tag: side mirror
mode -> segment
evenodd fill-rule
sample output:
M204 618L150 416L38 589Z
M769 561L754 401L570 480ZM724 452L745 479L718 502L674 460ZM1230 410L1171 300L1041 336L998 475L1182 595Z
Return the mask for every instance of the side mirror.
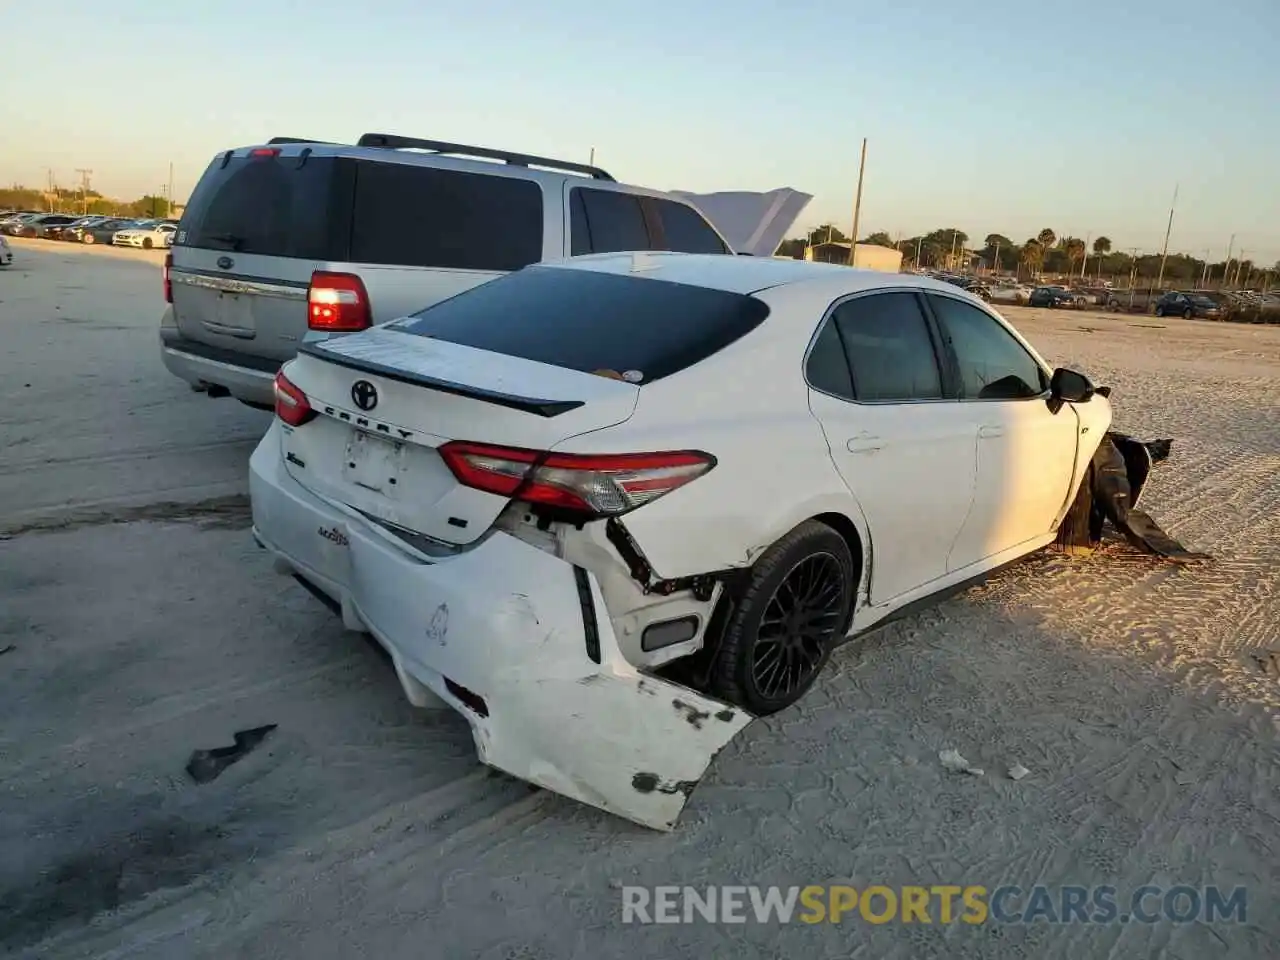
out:
M1064 402L1082 403L1088 401L1096 391L1091 381L1084 374L1064 368L1059 368L1054 371L1050 383L1050 410L1056 414Z

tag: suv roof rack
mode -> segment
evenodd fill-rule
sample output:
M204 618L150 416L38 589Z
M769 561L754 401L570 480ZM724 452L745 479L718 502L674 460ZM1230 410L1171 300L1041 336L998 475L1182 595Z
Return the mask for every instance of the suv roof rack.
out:
M329 144L331 142L325 141L321 141L309 138L303 138L283 136L273 137L267 141L268 145L303 143Z
M438 153L477 157L502 161L508 164L520 166L537 166L586 174L594 179L614 182L615 178L604 170L596 166L535 156L489 148L472 146L379 133L365 133L358 139L357 146L393 149L420 149Z

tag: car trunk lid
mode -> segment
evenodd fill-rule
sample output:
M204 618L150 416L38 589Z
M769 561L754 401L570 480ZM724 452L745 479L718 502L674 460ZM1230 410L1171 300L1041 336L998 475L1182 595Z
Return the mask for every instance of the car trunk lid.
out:
M639 387L623 381L411 334L391 326L304 346L298 358L286 365L285 376L304 393L317 416L313 421L284 434L282 455L293 478L317 494L339 502L395 530L424 536L440 544L465 545L485 534L510 498L460 484L438 451L449 440L463 440L546 451L576 435L612 426L628 419L635 409Z

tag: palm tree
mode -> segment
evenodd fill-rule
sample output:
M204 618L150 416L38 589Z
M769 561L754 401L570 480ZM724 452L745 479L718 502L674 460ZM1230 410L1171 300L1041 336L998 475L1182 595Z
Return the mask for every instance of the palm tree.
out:
M1023 265L1027 266L1030 272L1035 273L1043 261L1044 249L1039 238L1029 238L1022 248L1020 258Z
M1092 245L1093 253L1098 256L1102 256L1111 252L1112 246L1112 242L1107 236L1100 236L1094 240Z
M1053 247L1057 239L1055 232L1050 228L1046 227L1040 231L1036 238L1037 242L1043 251Z
M1064 244L1069 266L1068 273L1069 277L1074 271L1074 264L1083 259L1086 249L1085 242L1075 237L1066 239Z

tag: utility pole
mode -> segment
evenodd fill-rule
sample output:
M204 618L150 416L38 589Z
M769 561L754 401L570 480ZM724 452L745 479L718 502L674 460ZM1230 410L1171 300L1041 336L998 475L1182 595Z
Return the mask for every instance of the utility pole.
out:
M81 176L81 187L82 193L83 213L87 215L88 200L87 195L89 187L90 179L93 173L92 169L80 168L76 168L76 172Z
M589 158L589 165L594 166L594 161L595 149L593 145L590 149Z
M1211 254L1211 250L1207 247L1204 252L1205 253L1205 257L1203 265L1201 283L1201 288L1207 288L1207 284L1209 264L1209 258Z
M922 239L922 235L917 238L916 252L914 261L916 269L919 269L921 265L920 262Z
M56 190L54 172L52 168L47 168L48 186L47 201L49 204L50 213L56 210Z
M169 175L166 194L166 218L172 218L173 196L173 186L174 166L172 161L170 161L169 168Z
M867 150L867 137L862 139L860 165L853 214L852 235L850 239L850 248L849 265L854 267L856 258L856 251L863 183Z
M1091 240L1091 233L1087 233L1082 258L1082 265L1080 277L1082 283L1084 282L1087 265L1089 248L1089 244Z
M1222 286L1224 289L1227 285L1233 248L1234 244L1235 234L1233 233L1230 239L1227 251L1226 259L1224 263L1224 273L1222 281Z
M1178 186L1176 183L1171 206L1161 258L1161 262L1157 284L1157 289L1162 289L1163 279L1167 257L1168 246L1177 198L1178 192Z
M1129 297L1129 311L1132 312L1138 269L1138 259L1137 261L1138 248L1130 248L1131 262L1131 269L1129 281L1130 296Z

